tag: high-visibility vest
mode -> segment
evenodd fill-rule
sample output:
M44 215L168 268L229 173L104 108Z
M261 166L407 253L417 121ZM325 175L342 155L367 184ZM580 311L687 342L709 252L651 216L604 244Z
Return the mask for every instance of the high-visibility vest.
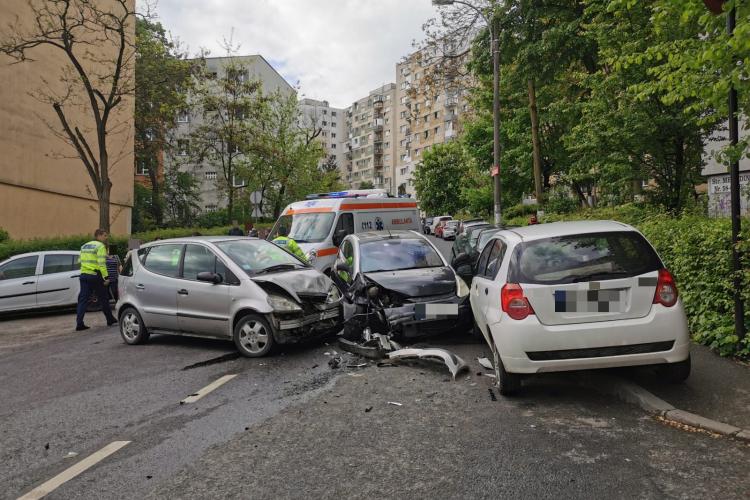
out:
M271 242L283 248L290 253L300 258L303 262L307 262L307 259L304 253L297 243L292 239L288 237L284 236L279 236Z
M104 280L108 277L108 273L106 263L107 252L104 244L97 240L86 243L81 247L80 254L81 274L96 275L98 270Z

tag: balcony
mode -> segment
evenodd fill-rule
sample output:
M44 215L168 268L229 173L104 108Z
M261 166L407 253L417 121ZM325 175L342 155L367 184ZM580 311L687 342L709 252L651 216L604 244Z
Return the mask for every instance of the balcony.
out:
M378 144L383 142L383 135L382 131L378 131L380 132L376 132L373 136L373 142L374 144Z
M383 167L383 162L382 157L375 157L374 160L373 164L376 169L379 169Z
M384 119L380 118L376 118L373 122L373 130L377 132L382 131L384 124Z
M376 111L378 110L382 110L384 105L384 101L380 95L378 100L377 96L373 102L373 107Z
M455 108L458 104L458 97L456 96L451 96L446 98L445 104L446 108Z
M375 144L373 150L373 154L378 155L382 155L383 153L383 149L382 144Z

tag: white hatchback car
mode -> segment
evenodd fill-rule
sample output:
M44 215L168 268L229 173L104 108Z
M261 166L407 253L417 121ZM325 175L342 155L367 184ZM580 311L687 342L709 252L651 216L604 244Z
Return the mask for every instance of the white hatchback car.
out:
M79 280L80 270L79 251L45 251L18 255L0 263L0 312L6 312L44 308L71 306L77 304L80 287Z
M683 382L690 374L689 335L686 316L673 278L644 236L631 226L613 221L582 221L541 224L497 232L486 245L471 273L471 304L476 324L495 355L496 374L501 393L505 395L519 391L523 375L546 372L643 365L658 365L665 378L673 382ZM462 254L454 263L459 275L467 279L466 258Z

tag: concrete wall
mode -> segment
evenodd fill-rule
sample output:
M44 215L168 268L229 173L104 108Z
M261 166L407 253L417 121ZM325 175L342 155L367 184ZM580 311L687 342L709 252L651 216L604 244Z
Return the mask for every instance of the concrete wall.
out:
M12 59L0 56L0 171L0 225L15 239L90 233L99 226L98 204L94 187L80 159L76 158L74 150L54 134L47 124L60 131L59 121L51 105L40 101L34 97L44 87L43 78L50 82L57 82L67 62L58 50L40 47L32 50L34 61L11 65ZM111 210L112 232L118 234L130 234L133 193L133 122L134 102L130 99L121 105L120 114L114 118L115 123L121 123L122 131L109 136L109 149L111 158L119 158L119 162L110 168L110 175L113 186L111 193ZM22 25L31 21L26 0L3 0L0 4L0 20L7 22L18 17L18 23ZM70 107L66 113L69 119L80 125L92 145L96 144L95 137L90 133L91 123L83 109Z

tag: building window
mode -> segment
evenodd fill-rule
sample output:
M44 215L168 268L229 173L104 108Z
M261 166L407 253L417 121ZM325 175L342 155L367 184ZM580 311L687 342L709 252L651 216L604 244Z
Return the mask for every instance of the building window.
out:
M337 126L336 122L331 122L331 127L335 127Z
M407 157L407 155L405 154L401 154L400 159L403 161L405 161Z
M389 128L388 130L386 130L384 135L386 136L384 137L388 137L390 136L390 132L391 132Z
M322 126L327 126L327 121L322 121Z
M335 161L336 159L336 155L331 155L330 158Z
M326 115L327 114L327 110L325 109L323 109L322 112L323 115Z
M336 111L332 111L331 114L332 117L336 117L337 116L337 112Z
M434 133L436 136L439 132L439 128L441 127L437 126L439 127L435 127L434 129Z
M336 138L336 133L331 133L331 138Z
M403 175L405 175L407 172L407 168L401 168L400 170L400 174Z
M189 140L185 139L178 139L177 142L177 155L182 156L187 156L189 151Z
M232 179L232 183L233 187L243 187L246 185L245 184L244 180L240 178L235 174Z
M208 171L204 173L204 175L206 180L216 180L217 178L217 173L214 171Z
M336 149L336 144L334 143L332 143L331 146L332 149Z
M406 116L406 111L401 111L400 114L400 118L405 118Z
M429 130L425 130L424 133L424 137L425 139L429 138Z
M191 120L189 120L190 116L188 111L186 110L180 110L177 115L177 122L180 123L187 123Z
M420 156L420 150L421 149L417 148L415 150L415 156Z
M149 169L146 161L141 161L137 163L136 170L136 175L142 176L146 176L149 175Z
M208 212L216 212L217 208L217 205L213 204L210 204L205 206L205 211Z
M438 113L436 110L433 114L433 119L438 119Z

